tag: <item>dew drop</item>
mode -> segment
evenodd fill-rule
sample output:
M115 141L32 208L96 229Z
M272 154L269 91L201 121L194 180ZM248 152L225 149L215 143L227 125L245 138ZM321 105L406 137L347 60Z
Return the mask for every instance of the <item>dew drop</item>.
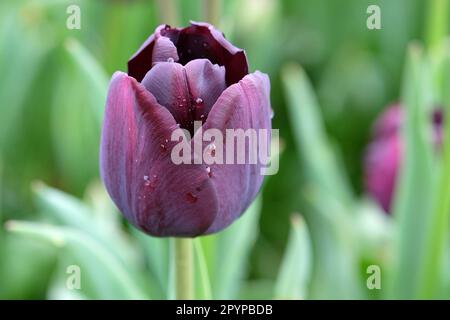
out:
M203 114L201 116L200 114L200 119L202 119L206 116Z
M168 143L170 141L167 139L165 139L165 142Z
M198 197L193 194L190 192L186 194L186 198L188 202L193 203L197 202L198 198Z
M212 172L210 167L206 167L206 171L209 177L211 178L212 176Z
M167 60L167 62L172 63L174 62L174 59L171 57L170 56Z
M199 96L195 101L196 104L202 104L203 102L203 98L202 100Z
M209 47L208 46L208 43L207 42L203 42L202 46L205 48Z
M215 155L216 149L216 145L213 143L212 143L207 146L208 150L208 151L213 158Z
M160 145L160 146L162 150L166 150L166 146L163 144Z

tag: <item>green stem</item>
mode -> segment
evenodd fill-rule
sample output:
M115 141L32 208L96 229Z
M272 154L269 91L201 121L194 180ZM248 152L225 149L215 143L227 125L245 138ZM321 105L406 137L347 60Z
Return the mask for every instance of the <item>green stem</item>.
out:
M204 12L205 20L210 23L216 26L218 25L220 18L221 5L221 1L219 0L204 0L203 3Z
M193 239L187 238L175 238L175 252L176 280L176 299L181 300L189 300L194 299L194 271L193 248Z

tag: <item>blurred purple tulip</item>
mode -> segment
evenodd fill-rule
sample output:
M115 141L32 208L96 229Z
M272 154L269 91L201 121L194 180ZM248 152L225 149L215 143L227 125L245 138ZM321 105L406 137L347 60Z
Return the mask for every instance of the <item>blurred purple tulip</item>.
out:
M171 149L177 143L171 140L172 131L180 127L194 134L194 121L201 121L203 128L216 128L225 134L226 129L271 128L270 87L268 76L259 72L248 74L248 66L245 52L228 42L222 33L207 23L193 23L185 28L172 28L166 25L159 26L128 62L128 74L119 71L113 75L108 92L100 152L100 165L101 175L107 190L118 208L130 222L143 231L154 236L196 236L216 232L226 227L241 215L254 199L259 191L263 178L258 171L259 165L242 165L214 164L209 167L203 164L185 164L175 165L171 160Z
M368 148L365 160L365 187L367 191L380 205L386 212L390 212L395 189L399 169L402 163L404 145L401 134L401 130L404 120L404 113L401 104L396 104L389 107L377 120L374 127L374 132L373 139ZM443 134L442 129L442 119L443 115L441 109L437 109L433 114L434 136L434 144L438 150L442 143Z

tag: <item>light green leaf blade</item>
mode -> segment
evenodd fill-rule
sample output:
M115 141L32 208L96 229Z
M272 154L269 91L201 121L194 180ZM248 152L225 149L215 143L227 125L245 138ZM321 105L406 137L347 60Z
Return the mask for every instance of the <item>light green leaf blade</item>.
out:
M312 88L303 69L299 65L290 64L285 67L282 72L282 77L288 102L288 109L290 116L291 124L298 150L304 163L304 169L315 184L333 194L339 199L346 203L351 202L351 192L347 181L340 166L338 160L332 153L332 148L326 135L324 126L323 126L318 103Z
M80 264L82 276L82 286L87 285L93 287L95 294L94 299L145 299L149 298L140 288L130 276L127 269L110 251L105 249L103 245L87 234L78 230L68 227L64 227L54 226L40 223L13 221L9 221L6 227L9 231L23 234L27 236L39 238L48 241L57 247L69 249L74 256L76 262ZM86 278L83 278L83 274L87 274Z
M399 183L397 185L393 214L397 223L397 230L393 255L394 259L392 290L391 295L396 298L410 299L419 297L419 288L423 275L421 270L426 258L425 238L428 231L427 227L432 214L432 202L436 178L436 169L432 142L432 131L430 117L431 113L430 84L429 70L420 47L412 45L409 51L404 77L402 99L405 106L406 116L403 134L403 138L405 143L403 164L400 173Z
M251 248L256 240L259 231L258 224L262 202L261 196L259 196L241 217L225 230L213 236L215 239L215 259L214 268L211 276L213 288L213 299L231 299L236 298L245 274Z
M305 299L308 293L308 289L312 267L312 250L309 232L304 220L300 215L297 214L292 216L291 223L291 229L290 236L278 276L275 288L275 298L280 299Z

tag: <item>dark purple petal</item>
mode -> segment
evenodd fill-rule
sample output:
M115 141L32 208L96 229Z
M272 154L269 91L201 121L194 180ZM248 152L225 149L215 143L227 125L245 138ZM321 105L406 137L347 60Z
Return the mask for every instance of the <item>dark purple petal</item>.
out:
M226 87L225 82L225 72L224 68L217 65L212 65L207 59L199 59L189 62L185 67L178 63L168 62L161 62L156 64L147 74L142 81L145 88L153 94L159 103L168 109L182 128L189 130L193 135L193 120L203 121L207 118L209 111L220 95Z
M139 82L143 79L147 72L151 69L152 65L153 48L155 43L155 35L160 33L160 30L166 27L165 25L161 25L156 28L155 33L149 36L147 40L143 43L136 53L129 59L128 64L128 75L134 78Z
M153 65L159 62L166 62L168 61L175 62L179 60L178 56L177 49L173 43L169 38L163 36L159 36L155 41L154 46L152 53L152 65Z
M182 28L172 28L166 25L162 25L157 28L154 35L150 36L147 40L128 62L128 74L133 77L138 81L141 81L152 66L153 52L155 44L155 39L161 36L169 38L177 48L179 62L184 65L193 60L204 58L210 60L213 64L217 64L225 67L226 71L226 80L227 86L236 83L248 74L248 65L245 51L234 46L225 38L223 34L211 25L206 23L192 22L190 27Z
M269 94L270 84L268 76L257 72L246 76L238 83L227 88L219 98L213 107L203 128L204 131L212 128L219 129L225 137L226 129L271 129L271 123L270 118L271 114ZM219 198L219 212L213 224L208 229L207 233L213 233L226 227L242 214L256 196L264 179L260 172L261 164L249 164L247 160L245 164L212 164L209 169L211 178ZM246 144L246 151L250 147ZM226 159L226 150L223 157ZM205 143L204 148L209 143Z
M210 226L216 217L218 209L217 196L211 181L204 167L199 165L173 165L169 153L175 142L170 141L171 132L177 127L174 119L167 109L158 104L153 95L134 79L118 71L111 81L107 100L100 154L101 175L107 190L118 207L128 220L143 231L156 236L194 236L204 233Z
M193 122L191 108L191 99L187 82L185 69L181 64L172 62L162 62L157 64L150 70L142 81L142 85L155 97L159 104L167 108L181 127L187 129L191 127Z
M222 93L226 88L225 77L225 71L224 67L212 64L209 60L203 59L197 59L189 62L185 67L188 85L193 104L193 118L196 120L205 120L214 104Z

